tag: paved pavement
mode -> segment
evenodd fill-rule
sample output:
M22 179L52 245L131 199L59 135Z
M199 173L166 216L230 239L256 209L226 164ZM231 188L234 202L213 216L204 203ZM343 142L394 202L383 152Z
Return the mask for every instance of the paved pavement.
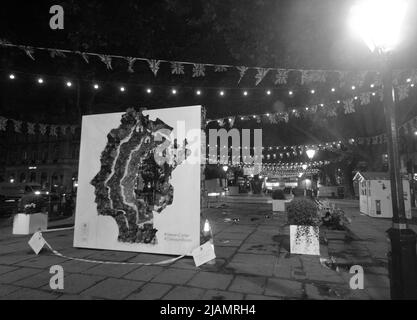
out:
M211 221L217 258L215 264L207 264L198 268L194 266L192 258L184 258L168 266L154 266L110 265L76 261L58 257L45 250L37 257L26 244L30 236L12 236L10 227L4 226L0 228L0 299L122 299L217 300L318 299L389 299L389 284L386 254L389 248L384 231L390 227L390 220L376 220L359 214L357 201L345 201L340 203L352 219L351 233L323 232L328 244L321 244L321 258L335 257L336 263L329 268L321 264L319 256L293 255L289 253L289 227L285 226L286 218L284 213L275 214L271 213L271 203L234 202L211 204L211 208L205 209L204 213ZM59 231L43 235L55 249L68 256L99 260L127 262L156 262L173 257L169 256L110 251L79 249L72 247L72 231ZM365 270L365 290L351 290L349 284L349 267L359 263ZM50 278L49 267L59 264L64 268L64 290L52 290L49 285ZM238 218L239 222L233 222L233 218Z

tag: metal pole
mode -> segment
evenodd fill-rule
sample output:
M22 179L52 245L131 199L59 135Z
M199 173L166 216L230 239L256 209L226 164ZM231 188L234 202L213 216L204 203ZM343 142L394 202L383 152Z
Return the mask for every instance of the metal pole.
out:
M389 236L391 244L391 252L388 253L391 294L391 299L417 299L417 267L416 244L416 234L408 227L405 212L403 186L402 177L400 173L400 161L398 143L398 133L395 106L395 92L392 83L392 67L390 61L389 56L383 54L383 101L387 131L387 140L391 186L392 209L393 211L392 226L387 232Z

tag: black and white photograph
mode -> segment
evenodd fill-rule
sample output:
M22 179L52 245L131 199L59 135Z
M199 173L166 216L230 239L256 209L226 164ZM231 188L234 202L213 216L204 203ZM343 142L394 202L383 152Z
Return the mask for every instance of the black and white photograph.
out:
M268 317L283 301L328 300L417 300L417 2L412 0L81 0L6 1L0 10L0 300L131 300L135 301L152 300L152 304L135 304L154 318L210 318L231 316L248 319Z

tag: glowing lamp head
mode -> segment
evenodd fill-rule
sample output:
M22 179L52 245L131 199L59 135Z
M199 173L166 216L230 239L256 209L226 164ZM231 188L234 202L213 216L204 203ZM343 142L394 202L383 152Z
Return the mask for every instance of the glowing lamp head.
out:
M99 85L98 84L94 84L93 87L96 91L97 90L99 89Z
M303 170L306 170L307 169L307 165L305 164L303 164L302 167Z
M210 232L210 225L208 219L206 219L204 224L203 231L203 232L208 233Z
M307 155L310 160L315 156L316 152L316 150L312 149L308 149L306 152Z
M406 5L404 0L363 0L351 9L350 24L351 27L354 32L360 35L371 51L376 51L374 50L385 52L393 50L397 46L400 41L402 23L404 19L406 11Z
M66 85L67 87L71 87L72 86L72 82L68 81L67 83L66 81Z
M222 168L224 172L227 172L229 168L227 167L229 166L223 166Z
M38 78L37 82L40 84L43 84L44 80L42 78Z

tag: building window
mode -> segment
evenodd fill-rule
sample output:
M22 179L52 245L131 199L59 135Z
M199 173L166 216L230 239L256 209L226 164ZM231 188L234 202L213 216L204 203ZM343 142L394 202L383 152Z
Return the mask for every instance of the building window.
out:
M25 173L21 173L20 176L19 182L21 183L25 183L26 181L26 174Z

